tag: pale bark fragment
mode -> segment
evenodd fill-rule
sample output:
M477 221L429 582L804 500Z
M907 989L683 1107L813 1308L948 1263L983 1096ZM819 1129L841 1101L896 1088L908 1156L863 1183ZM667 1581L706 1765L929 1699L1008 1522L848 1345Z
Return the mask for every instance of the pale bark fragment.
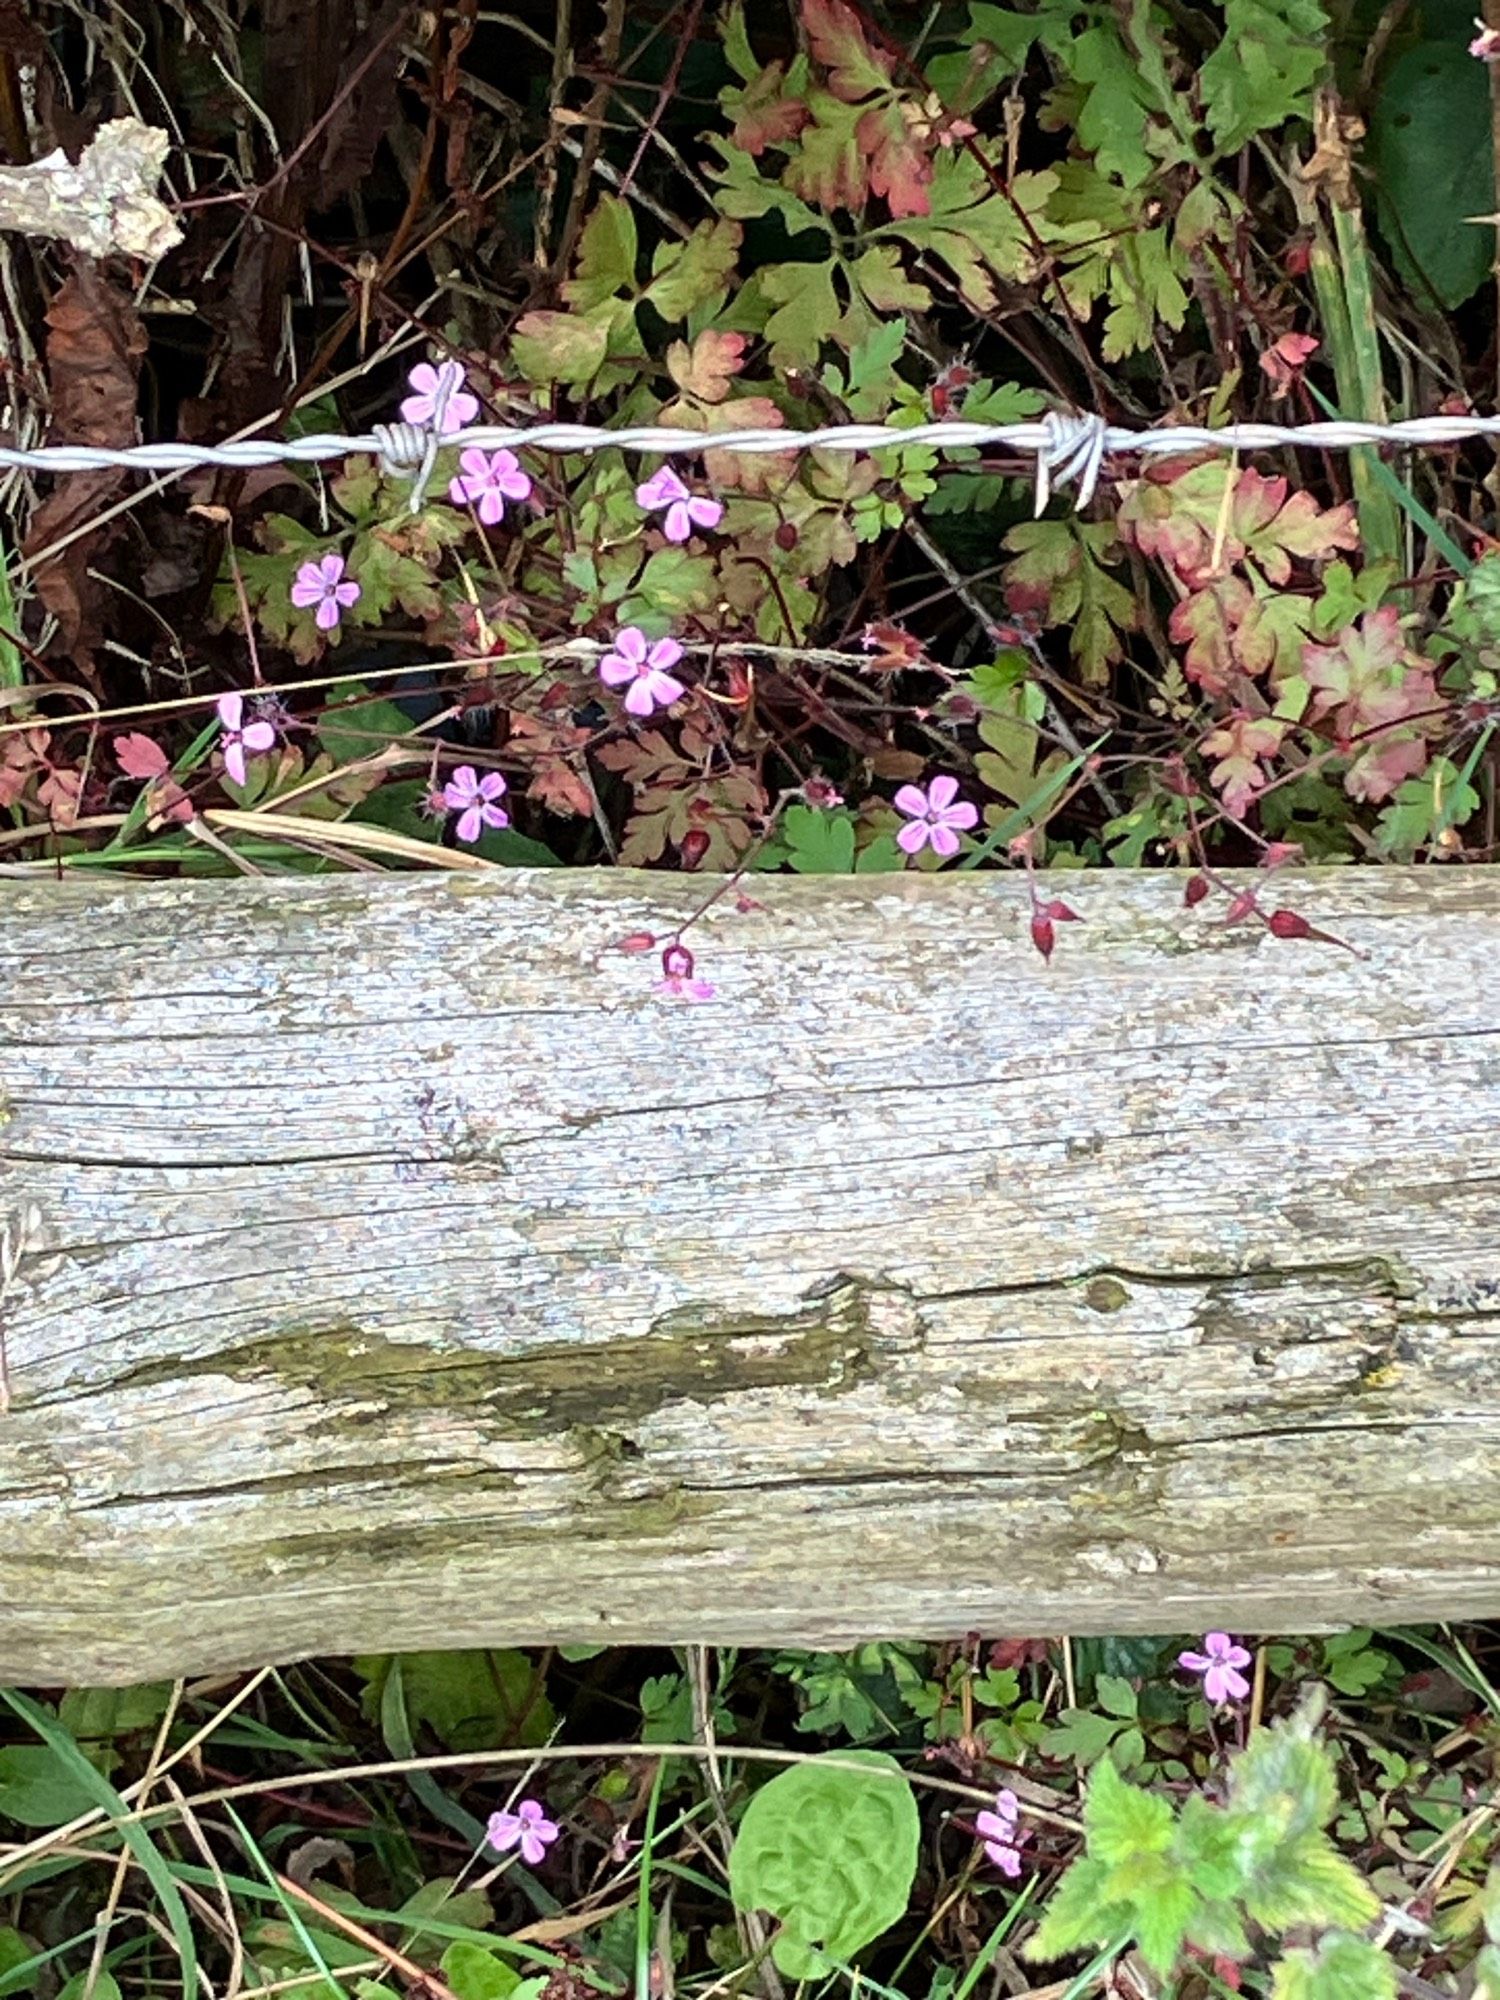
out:
M25 166L0 166L0 230L60 239L82 254L97 258L118 254L154 262L183 239L180 224L156 194L169 146L168 133L130 117L105 122L74 164L61 149Z

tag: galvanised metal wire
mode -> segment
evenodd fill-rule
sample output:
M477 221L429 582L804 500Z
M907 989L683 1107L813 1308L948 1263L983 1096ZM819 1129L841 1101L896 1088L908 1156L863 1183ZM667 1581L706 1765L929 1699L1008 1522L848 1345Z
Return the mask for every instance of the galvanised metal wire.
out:
M946 449L996 447L1036 459L1038 514L1056 488L1072 484L1077 508L1087 504L1109 459L1158 457L1207 450L1234 454L1283 448L1345 450L1367 446L1447 447L1479 438L1500 438L1500 416L1438 415L1384 423L1326 420L1298 424L1236 423L1214 428L1168 425L1138 430L1111 424L1098 415L1053 412L1036 421L1000 425L950 419L905 427L852 422L803 430L757 427L711 432L652 425L610 427L557 422L522 425L476 425L442 434L433 425L376 425L368 435L315 434L291 439L245 439L212 445L177 442L146 443L117 449L71 444L24 447L0 445L0 467L62 474L115 468L165 474L208 468L245 469L281 464L320 464L359 454L377 455L390 469L414 475L413 511L420 506L438 447L526 450L565 454L621 449L662 457L689 457L707 452L782 453L816 450L858 453L926 447ZM434 420L440 425L446 396L439 397Z

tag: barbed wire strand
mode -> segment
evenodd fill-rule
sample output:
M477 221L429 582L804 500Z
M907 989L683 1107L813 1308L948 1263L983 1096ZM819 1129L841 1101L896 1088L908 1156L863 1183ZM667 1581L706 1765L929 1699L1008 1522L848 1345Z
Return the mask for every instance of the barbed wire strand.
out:
M777 454L817 450L862 453L918 448L955 449L1002 448L1037 459L1037 513L1043 512L1055 488L1075 481L1075 507L1086 505L1111 458L1152 458L1204 451L1236 453L1292 448L1325 451L1377 446L1442 448L1500 435L1500 415L1437 415L1379 423L1332 419L1296 424L1241 422L1218 427L1164 426L1136 429L1111 424L1098 415L1051 412L1039 420L1006 424L949 419L901 427L887 424L847 423L800 430L761 426L713 432L656 425L598 426L552 421L526 425L471 425L440 436L435 424L380 424L364 435L318 433L298 438L237 440L211 445L168 440L112 449L71 443L27 447L0 444L0 468L62 473L124 468L167 474L210 468L244 469L283 464L320 464L354 455L376 455L391 471L413 476L413 511L420 508L439 448L585 453L616 448L668 458L708 453Z

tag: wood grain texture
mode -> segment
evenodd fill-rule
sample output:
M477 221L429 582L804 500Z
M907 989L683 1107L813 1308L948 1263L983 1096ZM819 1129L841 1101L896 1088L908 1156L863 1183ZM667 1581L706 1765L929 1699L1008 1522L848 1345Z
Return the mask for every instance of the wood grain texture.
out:
M1014 877L765 881L759 912L718 905L692 937L719 999L691 1008L653 994L654 965L611 948L692 908L702 885L622 872L259 883L34 885L0 890L0 1216L38 1218L2 1304L14 1406L0 1421L0 1679L101 1682L347 1651L550 1639L836 1644L878 1635L1309 1628L1500 1609L1500 873L1435 869L1334 871L1296 880L1296 906L1367 953L1275 940L1180 908L1180 877L1082 877L1050 970L1030 948Z

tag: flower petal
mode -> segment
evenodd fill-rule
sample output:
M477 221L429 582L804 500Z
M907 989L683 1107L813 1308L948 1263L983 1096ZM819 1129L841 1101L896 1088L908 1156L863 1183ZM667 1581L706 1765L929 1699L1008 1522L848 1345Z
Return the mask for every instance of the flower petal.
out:
M416 395L432 397L438 385L437 371L430 362L423 361L416 364L408 374L408 386Z
M952 858L959 851L960 843L958 836L946 822L938 821L930 825L930 840L934 852L944 859Z
M226 741L223 750L223 757L226 774L238 786L246 785L247 777L243 742L236 736Z
M479 780L475 767L465 764L454 769L445 790L445 795L456 792L460 795L457 803L461 805L471 802L479 790Z
M686 693L686 687L674 677L658 669L654 669L637 685L643 685L657 705L666 707L681 699Z
M336 552L330 551L323 556L318 565L318 569L325 586L337 585L343 576L345 565L344 558Z
M977 809L971 802L961 800L940 810L939 816L943 825L961 830L972 828L977 822L979 817Z
M666 511L663 528L668 543L679 544L688 541L692 532L692 525L687 505L683 502L674 502Z
M332 594L339 606L349 607L356 603L362 594L361 586L351 578L347 578L336 586Z
M619 630L615 635L614 646L617 653L623 660L636 664L644 662L648 653L648 644L644 632L637 626L628 626Z
M915 819L909 821L898 830L896 840L899 848L908 855L915 855L926 845L931 829L925 820Z
M219 696L216 705L216 711L221 724L226 730L237 730L241 722L243 711L243 696L237 691L232 691Z
M894 804L899 811L912 817L922 819L926 818L929 808L927 795L917 786L910 784L905 784L894 795Z
M940 773L931 780L928 790L930 808L934 811L941 811L951 806L956 798L958 790L958 780L949 773Z
M319 604L315 612L315 623L321 630L330 631L336 628L340 621L340 606L335 596L325 596Z
M490 800L500 796L507 790L507 782L503 774L491 771L484 774L478 781L478 790L483 799Z
M687 502L687 509L694 523L706 530L710 530L716 527L722 518L724 511L722 504L710 498L699 496L695 496Z
M636 676L623 699L626 710L637 717L645 718L652 714L655 705L649 678Z
M245 749L253 753L266 751L275 746L275 730L270 723L262 719L251 722L241 732L241 741Z
M679 642L669 637L664 637L652 646L647 657L649 666L654 670L663 670L675 667L683 658L683 648Z
M638 663L633 663L624 659L617 653L608 653L599 662L600 676L608 686L617 686L637 678Z
M472 843L479 838L483 825L483 816L481 804L474 802L461 814L456 827L456 836L461 842Z

